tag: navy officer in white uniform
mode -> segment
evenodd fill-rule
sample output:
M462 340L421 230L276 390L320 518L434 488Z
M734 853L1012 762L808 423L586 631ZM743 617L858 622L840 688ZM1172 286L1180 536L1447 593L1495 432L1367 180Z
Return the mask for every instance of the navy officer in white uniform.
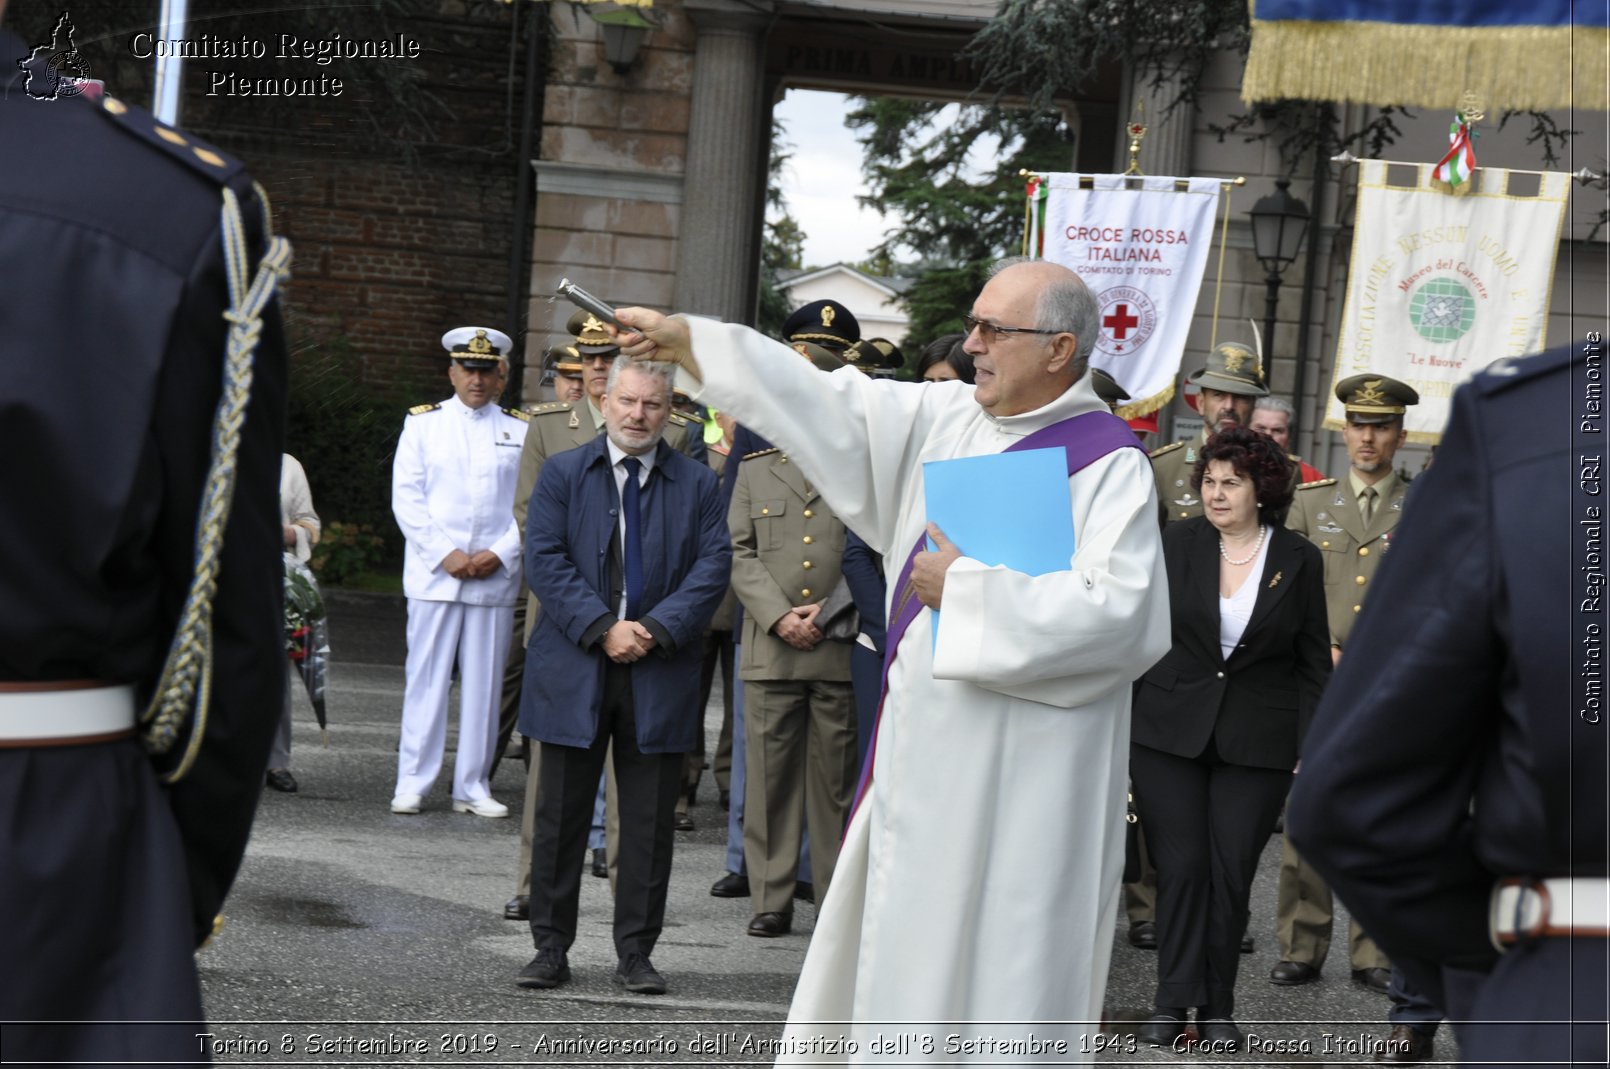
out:
M453 810L485 817L507 817L508 808L491 797L489 779L496 738L499 692L512 632L513 607L521 589L521 540L511 509L529 416L496 404L504 388L511 339L491 328L462 327L443 334L454 395L443 402L411 408L398 443L393 474L393 512L407 541L403 588L408 601L406 680L397 779L390 810L402 814L419 813L443 762L451 674L456 660L460 673L460 720L452 789Z

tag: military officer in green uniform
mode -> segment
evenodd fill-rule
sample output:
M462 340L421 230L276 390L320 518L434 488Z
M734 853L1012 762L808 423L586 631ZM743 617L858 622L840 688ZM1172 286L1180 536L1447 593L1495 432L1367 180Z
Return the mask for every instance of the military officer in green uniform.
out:
M604 431L602 405L611 366L620 350L599 319L584 311L577 311L566 324L574 339L573 345L562 348L563 353L573 351L579 358L578 370L584 382L585 399L574 403L555 401L527 408L531 419L520 461L513 510L523 539L531 495L546 458L591 441ZM537 795L539 762L533 749L528 773L521 832L521 848L517 893L503 907L506 920L528 919L530 855ZM665 424L664 442L704 464L705 448L700 423L674 411ZM517 628L523 642L528 640L540 610L535 596L527 596L523 633ZM612 789L607 792L606 828L610 846L617 840L618 825ZM506 674L504 700L518 699L525 657L517 657L522 672ZM606 777L613 778L612 765L606 760ZM615 852L611 847L606 853L612 860Z
M809 829L812 846L811 871L818 903L826 893L855 784L856 728L850 666L851 642L826 639L817 624L822 605L839 582L846 528L786 454L772 447L743 457L727 518L734 545L732 586L744 608L739 674L745 685L746 774L744 852L754 904L748 934L773 938L789 933L800 857L802 821ZM802 354L824 369L844 364L838 357L809 343L796 343Z
M1252 349L1242 343L1226 342L1213 347L1205 366L1184 380L1200 388L1199 402L1203 425L1200 437L1189 442L1177 442L1159 448L1150 453L1163 525L1203 515L1202 501L1191 489L1191 475L1197 461L1199 448L1215 433L1234 426L1248 427L1256 398L1267 396L1269 392L1263 381L1259 359Z
M1404 412L1420 400L1414 388L1388 377L1368 373L1351 376L1337 384L1335 392L1345 409L1344 437L1350 468L1345 479L1326 478L1300 485L1288 515L1286 526L1303 534L1322 551L1333 661L1341 658L1356 617L1401 516L1407 485L1393 470L1393 458L1405 439ZM1282 959L1271 972L1270 982L1282 985L1304 984L1318 977L1329 948L1333 923L1332 894L1318 876L1292 849L1286 841L1277 891L1277 929ZM1390 961L1355 923L1351 927L1349 945L1353 979L1384 993L1390 980Z

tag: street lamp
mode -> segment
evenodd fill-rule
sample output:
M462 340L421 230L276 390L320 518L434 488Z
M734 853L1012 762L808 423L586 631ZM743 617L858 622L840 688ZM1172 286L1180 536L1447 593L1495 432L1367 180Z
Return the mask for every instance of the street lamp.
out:
M648 4L637 5L630 0L619 2L606 1L601 3L590 3L587 7L587 14L601 26L606 60L616 73L624 75L636 63L640 49L655 24L643 13Z
M1266 270L1265 345L1270 353L1268 359L1272 362L1272 355L1279 287L1284 269L1292 263L1300 251L1309 221L1309 208L1289 193L1289 179L1281 178L1276 181L1276 191L1259 199L1249 211L1251 221L1255 254Z

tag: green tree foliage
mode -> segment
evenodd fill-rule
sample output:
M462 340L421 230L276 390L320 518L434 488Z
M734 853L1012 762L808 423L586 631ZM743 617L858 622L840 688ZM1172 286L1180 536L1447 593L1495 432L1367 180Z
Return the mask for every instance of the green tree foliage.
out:
M974 37L966 53L983 67L985 86L1025 96L1033 110L1050 111L1058 99L1077 94L1102 61L1121 60L1151 73L1157 86L1178 74L1184 87L1179 104L1191 104L1196 98L1201 73L1210 57L1225 47L1245 52L1250 41L1248 4L1232 0L1004 0L996 16Z
M780 336L782 327L792 309L780 285L780 273L801 268L806 235L796 220L788 214L781 186L781 180L793 146L786 140L786 124L774 119L768 166L768 182L766 196L768 218L765 222L762 241L757 329L770 336Z
M847 120L863 145L863 171L870 191L862 201L895 221L871 256L870 265L910 264L898 271L915 279L902 301L911 323L901 348L910 354L941 333L957 331L993 260L1020 252L1024 221L1024 181L1018 171L1067 170L1071 160L1071 136L1058 114L987 104L961 105L952 116L943 103L902 98L861 98ZM967 157L973 146L997 146L982 174L971 170Z
M352 537L337 535L326 556L340 548L344 560L361 558L355 569L379 563L401 564L403 540L391 512L389 478L396 445L409 404L418 399L404 389L365 385L353 371L358 359L349 340L341 335L332 341L317 343L304 339L293 345L291 386L287 426L287 451L304 465L315 505L328 532L338 523L346 526L334 529ZM444 378L442 394L448 389Z

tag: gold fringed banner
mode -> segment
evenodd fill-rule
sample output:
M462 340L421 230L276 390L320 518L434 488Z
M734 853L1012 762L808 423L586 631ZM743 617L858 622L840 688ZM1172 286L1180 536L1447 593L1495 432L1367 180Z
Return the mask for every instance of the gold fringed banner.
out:
M1485 27L1408 25L1377 21L1328 22L1254 19L1241 96L1244 102L1303 99L1454 110L1466 88L1479 88L1491 111L1577 108L1581 111L1610 111L1610 30L1582 25L1563 27L1521 26Z
M1171 402L1176 392L1176 386L1171 382L1166 388L1150 397L1122 405L1114 410L1115 414L1126 420L1136 419L1149 416L1161 410Z

